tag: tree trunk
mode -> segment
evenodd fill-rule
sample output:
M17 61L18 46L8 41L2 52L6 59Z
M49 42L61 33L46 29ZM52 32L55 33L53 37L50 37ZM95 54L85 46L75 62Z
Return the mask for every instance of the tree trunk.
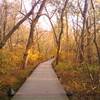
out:
M43 0L38 12L36 17L32 20L30 32L27 44L25 52L23 58L22 69L23 69L27 66L28 56L29 50L31 49L33 41L33 38L35 27L41 15L43 9L47 0Z
M88 6L88 2L89 1L85 0L84 9L83 13L82 11L83 21L83 26L81 34L81 35L80 39L81 37L80 44L80 49L79 47L80 51L79 57L80 61L81 64L84 60L84 39L85 27L86 21L86 17Z
M67 44L66 42L67 46L66 44L67 47L66 52L67 50L66 54L67 52L67 59L68 61L69 53L69 33L68 28L69 30L68 19L68 12L66 10L66 40Z
M96 40L97 36L96 35L96 22L95 9L94 5L92 0L91 0L92 10L93 8L93 12L94 18L93 16L94 26L94 33L93 31L94 35L94 42L97 52L98 60L99 65L100 63L100 50L98 44Z
M90 37L91 32L89 31L89 27L88 23L89 19L87 19L86 23L87 35L87 53L88 63L91 64L92 63L91 54L92 56L92 52L91 49L92 51L91 44L91 35ZM91 24L91 19L90 21L90 26Z
M61 23L61 28L58 39L57 46L56 61L56 64L57 66L59 62L59 58L60 54L59 56L61 44L61 40L63 32L64 24L63 22L64 18L63 20L64 12L65 11L68 1L69 0L66 0L64 6L62 10L60 19Z
M12 35L19 27L28 17L29 19L29 17L32 13L34 9L39 2L41 0L38 0L37 3L35 3L31 10L23 17L25 18L23 18L10 30L7 34L1 42L0 40L0 49L2 49L6 43L7 41Z
M24 55L23 54L23 58L22 69L23 69L27 66L28 58L28 54L30 49L31 49L33 41L33 35L34 29L33 24L32 22L30 32L27 44Z

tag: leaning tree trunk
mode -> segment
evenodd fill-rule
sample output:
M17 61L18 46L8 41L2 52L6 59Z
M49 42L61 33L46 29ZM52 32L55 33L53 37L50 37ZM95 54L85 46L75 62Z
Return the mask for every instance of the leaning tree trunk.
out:
M84 60L84 37L85 29L86 21L86 17L88 6L88 0L85 0L84 9L83 13L82 11L83 21L83 26L80 39L80 51L79 56L80 62L81 64Z
M96 40L97 36L96 35L96 22L95 9L94 5L92 0L91 1L91 3L93 11L93 14L94 18L93 16L94 26L94 42L97 52L98 60L99 65L100 63L100 50L98 44Z
M15 25L14 26L7 34L6 36L5 34L5 38L4 36L3 40L0 41L0 49L2 49L5 45L8 40L12 35L20 26L28 17L29 19L29 17L32 13L34 9L39 2L41 0L38 0L34 5L30 11L23 17L25 18L23 18Z
M43 0L38 12L36 17L32 20L30 32L27 44L25 52L23 57L22 68L23 69L26 67L28 59L28 53L32 46L33 40L33 38L35 27L41 15L43 9L47 0Z
M65 15L66 19L66 42L67 46L66 44L67 49L66 50L67 55L67 59L68 61L69 53L69 32L68 28L69 30L68 19L68 13L67 10Z
M92 62L91 56L92 58L91 54L92 55L91 40L91 31L90 33L89 28L88 22L89 22L91 26L91 18L89 21L88 17L86 23L87 35L87 53L88 63L91 64Z
M22 69L24 69L26 67L28 59L28 53L31 48L33 41L33 34L34 30L33 25L33 21L31 25L30 34L28 40L28 41L25 52L23 58Z
M63 29L64 25L63 20L64 12L66 8L68 1L69 0L66 0L64 6L62 10L60 19L61 21L61 28L58 39L57 46L56 61L56 65L58 65L59 61L60 52L61 42L61 38L63 33Z

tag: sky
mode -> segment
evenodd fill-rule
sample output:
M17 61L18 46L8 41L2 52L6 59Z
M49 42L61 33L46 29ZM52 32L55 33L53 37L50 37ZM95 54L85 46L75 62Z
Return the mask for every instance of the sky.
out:
M42 16L42 18L41 16L38 22L39 27L43 29L43 30L50 31L51 31L52 28L48 19L46 16ZM32 6L31 3L32 5L31 1L33 0L23 0L25 7L27 10L27 12L30 11L30 10ZM56 21L56 18L54 17L53 16L52 20L55 24ZM17 0L15 0L6 0L9 2L13 2ZM52 7L49 6L47 9L50 10L52 10ZM1 0L0 0L1 3L3 1ZM19 1L20 1L21 0L19 0ZM44 13L44 12L43 11L43 13Z
M47 31L50 31L52 28L48 19L46 16L42 16L42 18L41 16L38 22L39 27ZM31 5L31 1L33 0L23 0L23 1L25 5L26 10L27 8L27 12L30 11L30 10L32 6ZM56 20L55 15L52 19L52 22L55 23L56 23ZM50 10L54 9L50 6L47 7L48 11L52 11ZM17 1L15 0L6 0L11 2L12 1ZM96 1L100 2L100 0L96 0ZM1 3L2 0L0 0ZM44 11L43 13L45 13ZM21 0L19 0L19 1L20 1Z
M41 16L39 19L38 23L39 27L43 29L43 30L50 31L51 31L52 28L48 19L46 16ZM31 0L23 0L25 4L25 6L28 12L31 8ZM55 17L52 18L53 22L57 22L56 21ZM53 8L49 6L47 9L48 9L49 11ZM43 13L45 13L44 11Z

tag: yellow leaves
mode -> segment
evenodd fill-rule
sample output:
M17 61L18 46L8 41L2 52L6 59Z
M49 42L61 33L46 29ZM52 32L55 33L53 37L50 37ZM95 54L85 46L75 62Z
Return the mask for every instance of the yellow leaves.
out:
M11 72L13 72L11 71L19 67L22 59L22 50L16 49L12 50L12 51L4 49L2 50L0 50L0 74L7 74Z
M28 55L29 60L31 61L35 61L39 59L40 55L38 51L29 50Z
M29 58L34 61L38 59L38 54L34 54L30 53Z

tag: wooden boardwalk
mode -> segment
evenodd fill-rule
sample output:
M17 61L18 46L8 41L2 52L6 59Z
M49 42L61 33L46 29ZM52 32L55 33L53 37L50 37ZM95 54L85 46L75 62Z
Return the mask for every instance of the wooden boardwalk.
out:
M38 66L31 75L22 86L16 94L12 99L13 100L68 100L68 99L65 92L58 79L53 69L51 64L53 60L54 59L50 60L49 60L43 63L42 63L39 65Z

